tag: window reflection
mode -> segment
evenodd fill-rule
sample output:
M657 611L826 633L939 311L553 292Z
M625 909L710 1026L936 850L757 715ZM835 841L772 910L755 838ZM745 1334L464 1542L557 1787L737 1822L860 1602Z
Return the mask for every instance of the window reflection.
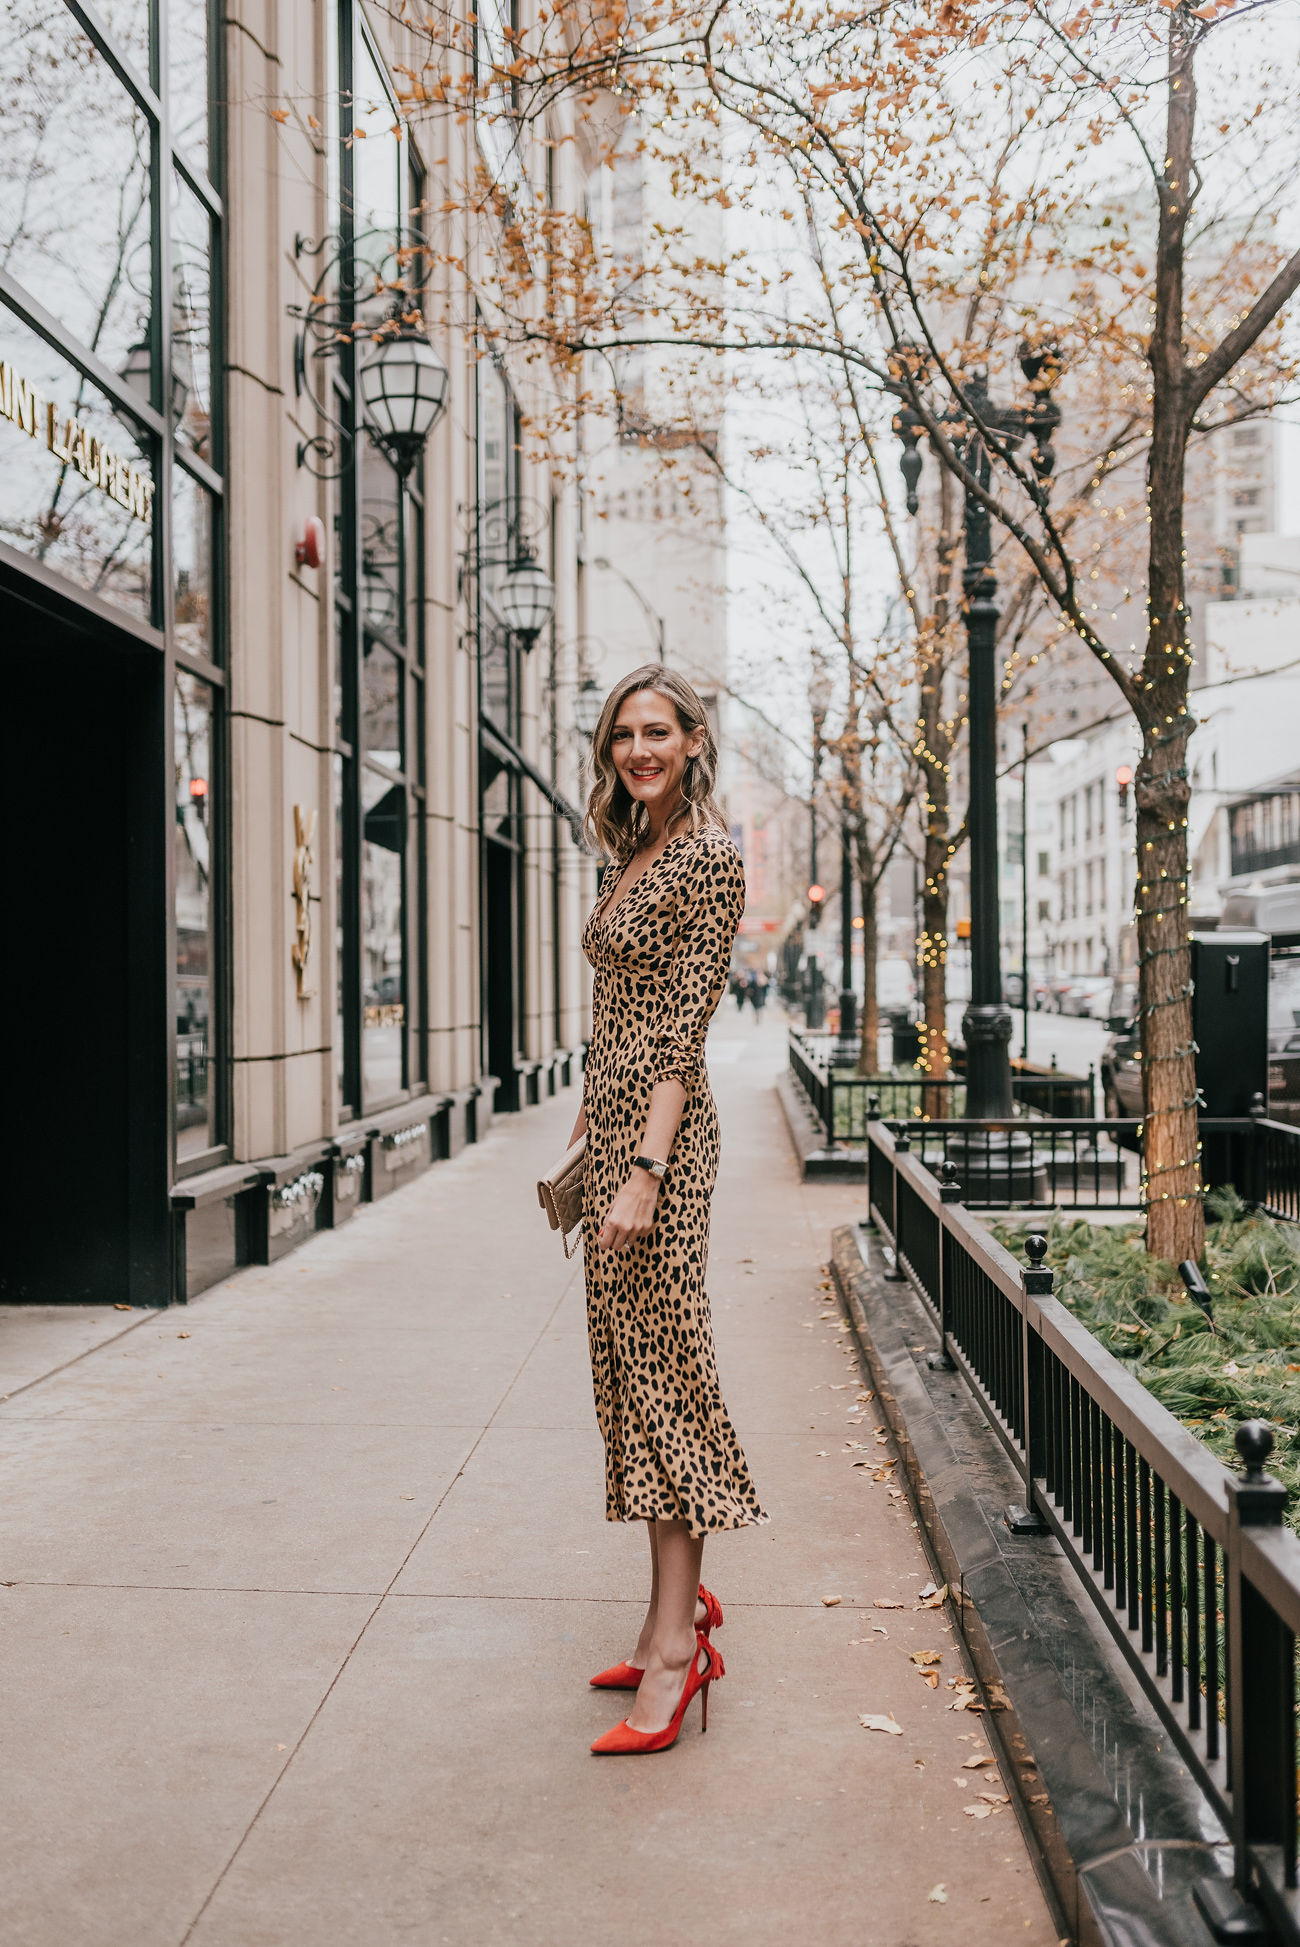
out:
M479 647L481 701L484 711L503 728L511 729L509 637L501 622L493 599L508 562L511 504L511 474L513 453L511 400L504 378L488 358L478 365L478 541L480 614Z
M213 507L210 493L177 464L173 474L173 570L175 630L177 645L210 658L213 654L212 618L212 557Z
M212 690L187 672L177 670L174 700L176 988L176 1110L178 1162L210 1148L214 1140L211 1115L212 917L210 839L212 828Z
M128 57L142 79L147 81L151 78L150 53L150 0L98 0L96 11L105 24L113 40Z
M208 171L208 25L206 0L168 0L169 101L172 137L193 167Z
M0 539L146 620L151 614L152 505L153 477L149 440L135 424L110 407L100 392L15 317L6 312L0 332ZM49 406L54 406L54 446L50 444Z
M396 471L372 443L366 441L363 460L363 496L361 518L362 568L360 591L363 622L396 638L403 634L401 591L401 491Z
M211 461L211 229L209 213L178 175L173 177L171 315L173 373L171 407L176 431L206 460Z
M367 639L363 654L362 701L363 719L363 745L367 755L373 760L393 770L402 769L401 664L398 658L383 645Z
M0 265L31 292L78 339L114 369L121 370L131 346L143 336L151 305L149 127L104 58L62 5L50 0L8 0L4 33L0 33L0 97L4 102L5 139L0 145Z
M357 238L374 229L395 233L400 220L402 152L399 118L381 74L363 37L358 52L352 117L354 128L364 139L355 139L352 149L353 205ZM370 261L369 246L359 251L363 261Z
M367 1107L399 1093L405 1084L405 999L403 921L403 861L405 837L405 787L363 767L361 774L363 822L361 889L362 1001L362 1082Z

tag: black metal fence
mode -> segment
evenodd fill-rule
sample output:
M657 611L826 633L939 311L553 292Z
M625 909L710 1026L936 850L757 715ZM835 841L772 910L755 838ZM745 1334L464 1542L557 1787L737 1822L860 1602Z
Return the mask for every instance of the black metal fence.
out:
M1300 1895L1297 1891L1296 1636L1300 1629L1300 1540L1282 1525L1286 1491L1263 1472L1272 1432L1252 1422L1237 1433L1246 1472L1235 1476L1207 1452L1051 1294L1052 1274L1041 1264L1046 1243L1030 1240L1031 1264L1022 1268L892 1131L877 1123L869 1135L869 1215L895 1251L896 1276L909 1279L1022 1478L1025 1528L1041 1522L1058 1540L1200 1788L1233 1838L1237 1888L1259 1902L1282 1941L1300 1944Z
M789 1031L789 1066L825 1131L827 1147L862 1147L869 1122L876 1116L932 1121L963 1117L966 1101L965 1077L955 1072L939 1080L920 1074L864 1076L834 1060L835 1036L791 1027ZM1014 1068L1012 1081L1017 1110L1022 1114L1086 1119L1092 1115L1096 1083L1091 1071L1087 1077L1059 1074L1047 1069Z
M791 1030L789 1041L790 1070L825 1132L828 1147L865 1149L871 1174L871 1135L883 1118L903 1146L935 1173L951 1168L966 1204L975 1208L1057 1208L1134 1211L1141 1209L1140 1120L1026 1113L1005 1122L964 1118L964 1084L912 1078L861 1078L834 1068L822 1039ZM1242 1198L1276 1217L1300 1223L1300 1128L1256 1115L1233 1118L1200 1117L1203 1180L1209 1185L1234 1187Z

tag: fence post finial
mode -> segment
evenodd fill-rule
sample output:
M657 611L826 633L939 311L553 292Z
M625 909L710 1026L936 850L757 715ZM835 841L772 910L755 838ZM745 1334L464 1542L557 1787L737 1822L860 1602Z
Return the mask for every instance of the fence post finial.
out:
M951 1160L946 1159L940 1164L938 1172L940 1200L945 1204L961 1202L962 1190L959 1173L956 1166Z
M1055 1274L1045 1264L1049 1240L1041 1233L1031 1233L1025 1240L1025 1252L1029 1262L1028 1267L1022 1273L1022 1287L1026 1293L1032 1296L1052 1295Z

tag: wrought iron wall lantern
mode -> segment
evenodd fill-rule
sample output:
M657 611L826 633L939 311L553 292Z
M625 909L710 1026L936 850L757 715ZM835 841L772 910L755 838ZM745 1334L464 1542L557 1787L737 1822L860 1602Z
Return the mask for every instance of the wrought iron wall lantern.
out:
M470 577L478 580L505 628L518 637L525 652L531 651L554 611L557 592L553 581L537 560L537 547L531 536L548 518L545 510L537 510L529 501L517 500L507 509L503 503L492 503L477 510L475 538L461 560L460 589Z
M299 440L296 463L319 479L341 478L355 463L355 438L364 426L404 480L416 465L430 431L445 409L450 374L429 341L423 307L426 252L420 241L403 241L391 231L374 230L346 242L333 234L314 242L297 235L294 256L325 259L307 303L287 307L297 325L294 366L296 397L305 398L331 431ZM349 347L355 354L356 429L349 427L334 409L332 364Z

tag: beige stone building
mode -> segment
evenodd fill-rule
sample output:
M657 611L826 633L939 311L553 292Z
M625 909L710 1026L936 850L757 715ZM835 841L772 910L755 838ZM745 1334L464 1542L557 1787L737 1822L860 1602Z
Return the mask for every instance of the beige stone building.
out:
M523 173L574 208L583 191L574 144L502 144L500 125L404 120L398 92L420 51L397 38L392 13L354 0L171 1L171 5L72 13L60 0L17 0L2 54L14 115L0 170L0 606L10 687L3 766L20 943L10 955L11 1023L39 1015L43 1028L14 1036L13 1075L28 1119L6 1241L5 1299L163 1304L198 1290L243 1261L274 1257L481 1135L492 1114L525 1106L576 1077L587 1025L588 983L579 937L595 874L573 831L583 745L573 726L582 636L578 491L567 455L524 434L530 378L491 355L431 214L474 165Z

